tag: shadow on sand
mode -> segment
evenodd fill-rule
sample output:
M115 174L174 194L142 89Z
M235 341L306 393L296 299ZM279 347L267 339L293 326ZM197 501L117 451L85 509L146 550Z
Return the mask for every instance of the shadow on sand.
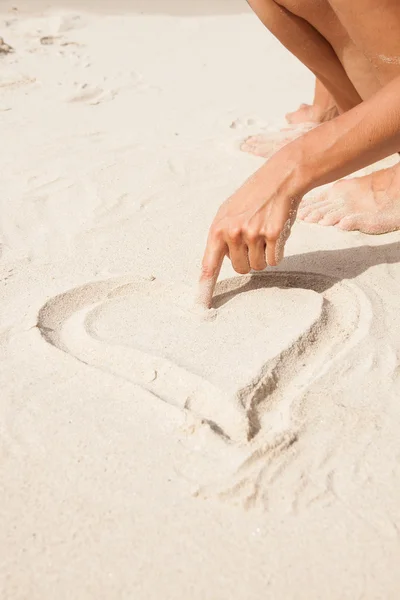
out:
M310 289L322 293L340 281L353 279L365 272L370 268L382 264L393 264L400 263L400 242L378 246L362 246L351 248L332 250L324 250L291 256L285 259L278 268L267 270L261 273L254 273L249 276L238 276L236 288L224 292L224 281L217 285L212 307L219 308L239 293L255 289L273 287L295 287Z

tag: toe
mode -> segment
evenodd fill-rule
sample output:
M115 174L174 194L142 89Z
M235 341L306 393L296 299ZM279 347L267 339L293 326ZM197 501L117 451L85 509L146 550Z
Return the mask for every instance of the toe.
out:
M259 135L254 135L247 138L246 137L245 143L255 146L262 144L264 144L268 141L268 137L267 136L262 134L257 134Z
M251 152L252 150L252 146L246 142L243 142L240 146L240 150L244 152Z
M300 124L308 120L309 120L310 112L312 108L310 105L305 104L301 104L300 108L296 111L286 114L285 118L289 124Z
M313 208L314 207L306 207L302 208L299 208L297 212L297 219L301 220L305 220L306 217L312 212Z
M300 220L306 220L307 217L315 210L315 206L313 205L309 205L311 206L301 207L299 208L297 214L297 218Z
M320 225L327 226L332 226L337 224L343 217L343 212L340 210L334 210L327 212L319 222Z
M307 216L302 219L303 220L308 223L317 223L323 218L324 214L321 210L316 209L316 210L311 211Z
M252 147L254 144L253 139L252 137L248 137L242 141L241 148L244 149L250 147Z
M247 147L252 148L256 146L256 145L260 143L260 139L259 136L251 136L243 140L241 147Z
M258 136L250 136L244 140L244 143L251 145L254 145L258 140Z
M255 153L257 146L252 142L248 140L245 140L241 145L240 147L241 151L249 153Z
M273 152L268 146L264 146L260 144L261 145L253 146L252 148L249 152L254 155L260 157L265 158L269 158Z
M337 227L341 229L346 231L350 231L359 230L364 220L363 215L359 214L352 215L348 215L344 217L337 223Z
M331 201L323 200L321 201L317 201L308 205L304 206L300 205L298 212L298 219L303 220L315 211L319 211L323 217L327 212L337 209L337 205L332 205Z
M327 194L324 190L324 192L317 193L312 195L308 195L302 199L301 203L300 204L300 208L306 207L307 206L314 205L319 202L325 201L327 198Z
M240 149L245 152L258 156L266 157L270 154L272 149L271 147L272 145L270 140L266 136L262 135L256 135L248 138L241 143Z

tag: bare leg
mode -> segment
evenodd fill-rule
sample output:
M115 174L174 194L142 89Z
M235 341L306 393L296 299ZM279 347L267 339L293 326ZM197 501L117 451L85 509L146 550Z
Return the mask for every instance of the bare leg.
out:
M298 218L311 223L318 223L322 225L334 225L345 230L358 230L368 233L383 233L400 228L400 164L362 177L339 181L326 192L317 194L310 198L303 200L298 213ZM357 45L373 66L376 77L382 87L394 78L400 75L400 45L398 41L398 33L400 29L400 8L394 0L389 0L377 11L377 5L370 0L362 0L363 12L357 10L358 1L351 8L339 0L332 0L331 5ZM384 41L381 31L385 31Z
M322 83L317 79L316 79L313 103L311 105L303 103L299 108L299 109L286 115L286 119L290 125L300 125L306 123L311 123L320 124L330 120L338 115L339 111L334 100L331 95Z
M250 5L263 23L280 42L306 66L310 69L332 97L340 112L348 110L361 102L361 96L349 78L334 49L330 43L311 22L284 7L272 0L248 0ZM326 19L328 8L332 13L332 18L337 19L327 3L321 17ZM299 6L303 2L297 2Z
M251 0L251 5L269 29L305 64L315 73L329 98L334 101L340 114L353 107L343 101L343 96L339 98L336 90L339 85L344 86L346 99L353 97L353 106L362 100L366 100L400 74L400 6L396 0L385 0L383 7L372 0L356 0L352 3L342 0L321 0L317 3L306 0L278 0L285 4L284 13L278 18L273 17L274 10L271 6L272 0ZM337 226L345 230L356 229L369 233L381 233L400 228L400 165L364 177L339 182L333 186L328 194L316 195L303 201L298 212L299 218L310 222ZM308 46L300 34L296 37L283 23L283 17L301 19L311 30L296 22L302 35L313 35L312 41ZM271 150L262 139L256 137L246 142L243 149L258 154L270 156ZM326 49L326 43L335 56L328 58L327 65L324 52L316 50L318 57L309 55L308 50L321 41L314 33L325 41L319 47ZM322 68L326 69L324 78L317 74ZM282 141L282 145L291 141L295 136ZM316 86L316 97L322 92ZM343 72L337 69L337 62L341 65ZM310 109L304 108L304 112L310 114ZM278 150L279 146L271 149Z
M251 136L240 146L243 151L267 158L282 147L313 127L328 119L329 114L333 117L333 111L344 112L361 102L361 98L347 74L330 44L312 24L278 4L273 0L249 0L250 5L264 24L279 40L292 53L315 74L318 81L315 98L319 104L318 108L303 107L301 117L296 124L300 123L304 126L283 131L279 134Z
M272 0L251 0L263 20L271 17L270 28L280 23L283 27L280 38L287 45L299 42L298 55L313 62L315 72L320 67L323 54L332 50L344 71L338 70L335 58L334 67L337 76L345 72L362 101L346 111L333 91L337 89L337 82L328 80L333 71L326 64L325 80L315 73L334 99L341 114L311 130L282 148L252 175L220 208L211 226L202 265L201 287L207 291L205 302L209 305L224 256L228 255L235 270L240 273L248 273L251 269L263 270L266 265L275 266L280 260L301 200L307 192L351 174L395 153L400 147L400 35L400 6L397 0L352 0L279 0L285 3L285 12L275 13ZM340 183L344 200L338 224L344 229L358 229L370 233L380 233L400 228L400 168L392 168L352 181L354 196L344 189L348 182ZM324 40L319 49L319 54L309 54L309 49L320 42L318 35ZM292 13L301 21L288 17ZM323 204L320 211L327 213Z

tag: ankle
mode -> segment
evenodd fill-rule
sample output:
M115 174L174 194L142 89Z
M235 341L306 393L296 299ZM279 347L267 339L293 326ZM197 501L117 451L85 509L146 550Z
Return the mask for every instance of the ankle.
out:
M340 113L335 103L333 101L328 104L323 105L315 104L314 103L313 108L314 120L319 123L323 123L331 120L339 115Z

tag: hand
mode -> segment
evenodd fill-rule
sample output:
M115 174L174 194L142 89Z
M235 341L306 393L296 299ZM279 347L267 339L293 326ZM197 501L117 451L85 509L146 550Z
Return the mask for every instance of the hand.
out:
M282 160L276 160L278 153L260 169L234 194L221 206L210 228L202 266L200 285L199 302L209 308L211 305L213 293L222 263L225 256L229 257L236 272L243 274L249 273L250 269L260 271L269 266L276 266L283 257L285 244L290 234L302 193L295 192L296 186L292 184L295 178L296 168Z

